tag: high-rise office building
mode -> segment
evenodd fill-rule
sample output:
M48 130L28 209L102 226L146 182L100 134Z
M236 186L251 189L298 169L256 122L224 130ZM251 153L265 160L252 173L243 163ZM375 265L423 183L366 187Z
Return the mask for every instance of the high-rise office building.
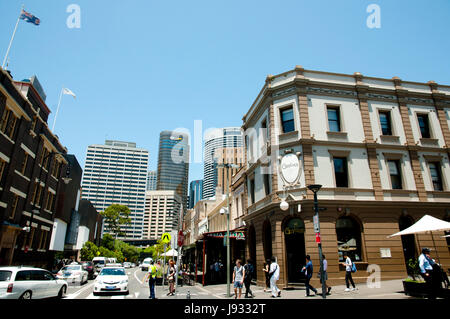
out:
M171 190L166 191L164 190L157 190L155 191L147 191L145 198L146 205L145 206L145 213L143 234L143 238L150 239L160 239L165 232L170 232L178 229L178 224L180 216L181 202L181 197L175 191Z
M192 209L198 201L202 199L203 191L203 180L195 180L190 182L189 197L189 204L187 208Z
M218 176L217 157L217 149L242 148L243 144L242 132L240 127L228 127L226 128L219 128L206 133L205 135L204 154L204 170L203 193L203 199L214 197L218 184ZM221 150L219 156L224 152Z
M88 146L82 185L83 190L81 198L90 200L98 211L103 211L112 204L120 204L128 206L130 210L131 225L123 226L122 231L126 234L121 238L128 239L142 239L142 234L144 217L145 201L145 195L147 180L149 154L147 150L136 147L136 143L106 140L105 145L92 145ZM106 223L104 226L104 232L109 232Z
M147 186L146 190L149 191L156 190L157 178L157 172L155 171L149 171L147 177Z
M189 142L187 134L173 131L164 131L160 133L158 160L157 177L157 190L174 190L181 197L183 206L185 212L187 208L188 174L189 168Z

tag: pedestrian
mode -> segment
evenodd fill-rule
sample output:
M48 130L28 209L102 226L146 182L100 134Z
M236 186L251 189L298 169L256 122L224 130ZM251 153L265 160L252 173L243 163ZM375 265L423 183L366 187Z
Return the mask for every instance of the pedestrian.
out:
M328 280L327 269L327 262L326 258L324 254L322 254L323 266L323 280L325 284L326 294L329 295L332 288L331 287L327 285L326 281ZM322 276L320 276L320 271L319 273L320 282L322 285Z
M281 297L281 291L277 286L277 281L279 280L280 270L279 266L276 261L276 258L273 256L271 259L270 271L269 274L270 282L270 286L272 294L272 298Z
M353 288L352 287L351 291L357 290L356 289L354 282L352 278L352 271L353 273L355 268L356 268L347 253L344 253L343 255L345 262L341 264L346 267L346 273L345 277L346 287L345 291L347 292L350 291L349 285L349 281L351 283Z
M155 265L153 260L150 260L150 266L148 272L146 276L146 281L150 282L149 283L150 293L150 299L157 299L155 295L155 288L157 269Z
M167 296L173 296L175 292L175 288L174 287L176 271L175 265L173 260L171 259L170 258L168 265L168 270L167 277L169 285L169 291L167 294Z
M245 292L245 298L253 298L254 297L253 293L250 288L251 284L251 279L252 281L254 271L254 267L252 262L251 259L247 259L247 263L244 266L245 273L244 282L245 287L246 291ZM250 297L249 296L250 293Z
M237 259L236 262L233 273L233 279L235 295L235 299L239 298L240 299L241 297L243 284L245 276L245 270L241 263L240 259Z
M266 259L266 263L264 265L263 270L265 277L265 285L264 292L266 292L270 287L270 276L269 278L270 266L271 262L270 259Z
M302 268L302 272L305 272L306 282L305 281L306 288L306 292L305 296L308 297L310 296L310 291L311 289L314 293L314 297L317 293L317 289L314 288L310 283L313 273L313 265L311 260L310 255L306 255L306 265Z
M425 280L430 299L435 299L437 295L438 290L441 283L441 279L438 275L437 266L434 260L430 256L430 248L423 248L422 253L419 257L419 266L422 276Z

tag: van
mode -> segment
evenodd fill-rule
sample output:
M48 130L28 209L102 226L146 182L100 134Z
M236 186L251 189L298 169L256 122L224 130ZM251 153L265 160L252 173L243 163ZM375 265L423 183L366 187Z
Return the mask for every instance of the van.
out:
M103 257L94 257L92 261L93 263L95 268L103 268L108 262L109 264L109 258Z
M151 258L145 258L140 266L142 271L148 271L150 266L150 264L153 259Z

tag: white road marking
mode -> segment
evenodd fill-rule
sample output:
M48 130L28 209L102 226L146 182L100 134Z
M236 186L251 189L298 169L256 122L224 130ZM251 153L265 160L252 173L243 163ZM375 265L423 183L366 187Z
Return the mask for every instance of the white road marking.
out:
M101 297L97 296L94 296L92 292L88 297L85 298L88 299L98 299Z
M144 285L144 283L138 278L136 274L137 273L137 269L134 273L134 277L135 277L137 281L141 283L141 285Z
M125 295L113 295L112 297L111 295L111 299L125 299Z
M64 299L74 299L83 292L87 290L88 288L92 288L94 284L94 282L90 283L92 284L89 284L85 287L84 287L76 292L71 294L66 295L66 298Z
M212 295L216 297L217 298L221 299L225 299L226 298L217 294L215 294L207 290L199 285L197 286L196 287L196 288L202 290L209 295Z

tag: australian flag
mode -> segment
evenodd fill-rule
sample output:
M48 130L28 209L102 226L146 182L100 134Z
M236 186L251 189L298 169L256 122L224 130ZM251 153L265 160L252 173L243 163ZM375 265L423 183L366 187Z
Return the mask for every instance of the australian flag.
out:
M32 23L36 25L39 25L40 23L40 19L33 15L29 13L22 9L20 17L20 19L25 20L27 22Z

